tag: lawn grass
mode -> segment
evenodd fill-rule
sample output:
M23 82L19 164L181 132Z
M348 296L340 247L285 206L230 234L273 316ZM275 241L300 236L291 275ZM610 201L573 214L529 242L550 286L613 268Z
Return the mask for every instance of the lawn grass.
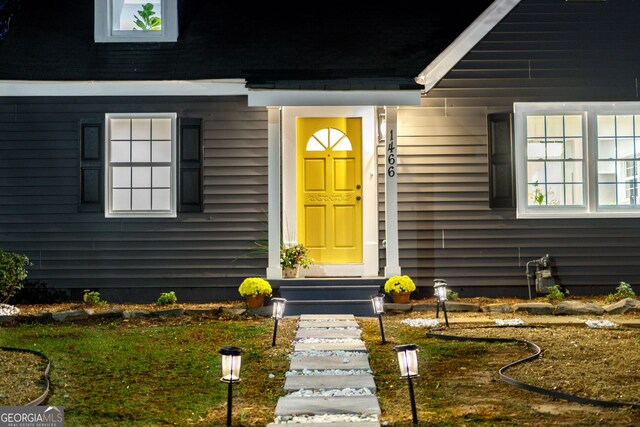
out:
M91 323L72 325L24 325L0 329L0 345L37 350L48 356L52 363L51 373L52 391L47 404L65 406L65 426L225 425L227 386L219 381L220 373L219 348L228 344L243 347L242 382L234 388L234 425L263 425L273 420L273 412L277 399L281 395L284 376L289 364L287 356L289 345L271 348L272 319L217 319L197 320L182 318L177 320L119 321L102 324ZM279 342L288 344L292 340L293 321L283 321L279 330ZM275 375L274 379L267 378L270 373Z

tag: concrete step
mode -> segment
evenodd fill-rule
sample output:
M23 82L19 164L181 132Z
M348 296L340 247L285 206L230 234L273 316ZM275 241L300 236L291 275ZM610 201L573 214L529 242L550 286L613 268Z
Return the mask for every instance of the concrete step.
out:
M306 320L301 320L297 323L299 328L324 328L347 327L359 327L359 324L354 320Z
M317 329L305 328L302 329L298 329L295 336L295 339L298 340L305 338L332 339L339 339L344 338L359 339L361 334L361 329L331 329L319 328Z
M301 370L305 369L314 370L319 370L338 369L349 370L353 369L364 370L370 369L368 355L364 355L360 356L330 356L318 357L296 356L291 359L290 370Z
M329 427L379 427L382 425L378 422L349 422L347 423L297 423L292 426L297 427L312 426ZM282 424L271 423L266 426L269 427L281 427L284 425Z
M292 426L297 427L312 426L321 427L379 427L382 425L378 422L349 422L347 423L297 423ZM266 426L269 427L281 427L284 425L282 424L271 423Z
M331 397L300 397L284 396L279 399L275 411L275 416L298 415L346 414L380 415L380 409L377 398L373 396Z
M322 320L326 321L333 320L355 320L354 315L350 314L330 314L332 315L326 314L300 314L300 321L318 321Z
M359 340L360 341L348 342L339 342L305 343L296 343L294 347L294 351L299 352L312 350L321 351L352 351L367 352L366 347L363 341Z
M288 300L324 300L369 299L371 295L378 293L379 289L379 285L330 285L312 286L306 285L284 285L280 286L279 291L280 295Z
M348 313L356 316L367 317L374 316L370 299L345 299L341 300L327 299L320 300L292 299L287 298L286 311L287 315L318 314L331 314Z
M353 388L356 389L366 388L375 393L377 389L375 383L373 375L368 374L364 375L302 375L288 376L285 381L284 391L291 392L303 389L316 390Z

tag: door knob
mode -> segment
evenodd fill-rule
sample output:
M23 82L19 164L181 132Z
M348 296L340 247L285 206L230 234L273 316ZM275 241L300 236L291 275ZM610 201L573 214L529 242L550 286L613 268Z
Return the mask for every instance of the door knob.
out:
M361 196L356 196L356 200L359 201L361 200Z
M359 185L356 185L356 189L359 189L357 190L361 189L361 185L357 184Z

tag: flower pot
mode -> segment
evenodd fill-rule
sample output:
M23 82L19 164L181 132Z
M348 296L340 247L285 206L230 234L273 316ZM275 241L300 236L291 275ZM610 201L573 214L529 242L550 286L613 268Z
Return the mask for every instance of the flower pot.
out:
M265 295L263 294L259 294L255 295L246 295L247 305L249 309L262 307L264 305Z
M411 292L392 292L392 296L394 304L395 303L409 303L410 296Z
M282 273L284 278L297 278L299 275L299 267L294 267L288 268L290 267L284 267L283 269L283 273Z

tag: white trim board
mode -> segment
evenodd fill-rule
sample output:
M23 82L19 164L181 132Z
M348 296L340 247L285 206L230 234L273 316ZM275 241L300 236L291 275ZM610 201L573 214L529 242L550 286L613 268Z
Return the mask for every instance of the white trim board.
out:
M312 275L335 276L345 275L374 277L378 275L379 248L377 161L377 148L376 119L375 108L370 106L357 106L345 107L283 107L282 112L282 219L283 223L282 234L283 241L287 244L297 242L298 218L297 190L296 117L362 117L362 169L363 259L363 264L325 264L321 266L315 266L309 271Z
M417 83L425 86L424 91L428 92L483 38L516 6L520 3L520 0L496 0L439 55L414 79Z
M162 81L38 81L8 80L0 81L0 96L134 96L222 96L247 95L246 81L239 79L226 79L222 80L184 80Z
M249 107L260 106L306 106L310 107L317 106L369 106L382 105L415 106L420 106L420 90L409 90L353 91L339 91L311 90L307 91L289 90L248 90L248 103Z

